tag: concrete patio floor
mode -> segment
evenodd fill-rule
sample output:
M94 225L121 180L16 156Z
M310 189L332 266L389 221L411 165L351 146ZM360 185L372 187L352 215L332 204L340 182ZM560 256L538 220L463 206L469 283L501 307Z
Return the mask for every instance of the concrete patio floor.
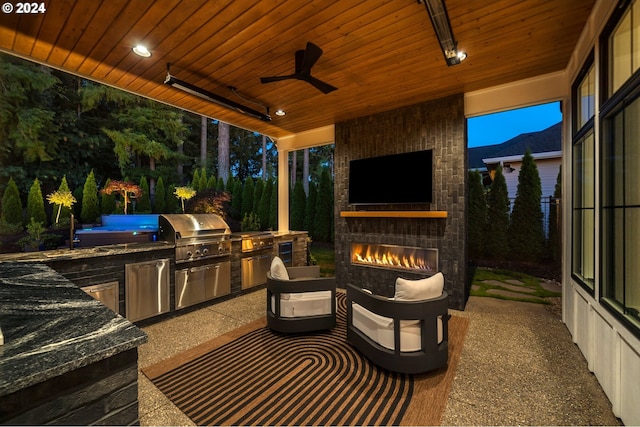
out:
M452 314L470 318L470 325L442 421L442 425L618 425L619 421L613 414L608 400L593 374L589 372L586 362L557 313L540 304L517 302L471 296L464 312L451 310ZM139 367L146 367L207 341L263 316L265 312L265 289L260 289L250 293L142 327L149 336L149 342L139 347ZM193 425L192 421L171 403L141 372L139 376L140 425Z

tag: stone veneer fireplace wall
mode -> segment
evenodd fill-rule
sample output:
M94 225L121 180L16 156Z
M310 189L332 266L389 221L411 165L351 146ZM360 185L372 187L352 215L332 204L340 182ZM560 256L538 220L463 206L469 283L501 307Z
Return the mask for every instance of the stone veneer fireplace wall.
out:
M374 115L337 123L335 129L335 230L336 276L338 283L350 283L389 296L393 295L395 277L415 278L426 277L432 273L408 273L350 264L351 243L370 243L419 247L438 249L439 269L445 276L445 288L450 296L450 308L463 310L468 296L466 253L466 135L463 94L449 97ZM415 151L433 149L433 203L412 205L352 206L348 204L349 160ZM447 218L398 218L388 217L378 218L342 217L340 212L357 210L404 211L446 211ZM381 170L378 175L370 177L373 186L377 180L385 179L385 171Z

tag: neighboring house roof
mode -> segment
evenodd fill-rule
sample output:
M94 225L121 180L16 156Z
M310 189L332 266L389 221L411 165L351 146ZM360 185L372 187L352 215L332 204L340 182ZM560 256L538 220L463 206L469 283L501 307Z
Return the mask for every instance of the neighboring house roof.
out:
M470 148L468 151L469 169L475 170L486 169L486 165L484 160L497 159L503 160L508 159L512 161L516 159L521 159L528 148L536 158L542 158L541 155L536 156L537 153L547 153L553 157L561 155L562 145L561 137L562 123L560 122L541 131L521 134L503 143L494 145Z

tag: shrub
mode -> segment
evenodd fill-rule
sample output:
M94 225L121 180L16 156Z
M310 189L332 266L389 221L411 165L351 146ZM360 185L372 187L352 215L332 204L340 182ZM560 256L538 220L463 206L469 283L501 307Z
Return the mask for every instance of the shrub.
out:
M486 235L487 215L487 204L481 174L477 171L470 171L468 175L469 184L468 197L468 231L469 255L472 259L484 257L484 240Z
M28 195L26 213L26 218L46 226L47 218L44 207L44 201L39 180L35 178L31 187L30 188Z
M154 213L164 213L166 208L166 192L164 184L162 177L159 177L156 184L154 197L153 210Z
M308 231L310 236L314 237L315 208L317 203L317 188L314 182L309 182L309 193L307 197L305 208L305 213L304 218L303 229Z
M290 213L290 230L304 230L304 217L305 213L306 197L303 185L299 179L294 186L293 192L293 196L291 200Z
M487 195L487 204L488 208L487 217L487 237L485 238L486 250L488 257L495 260L502 260L506 259L508 250L509 206L508 190L501 166L497 166L494 178Z
M278 183L277 178L273 183L271 193L269 207L269 228L273 230L278 230Z
M238 180L234 180L234 184L232 194L232 210L231 214L232 218L239 220L241 217L242 198L243 188L242 183Z
M82 198L82 206L80 218L83 223L93 223L99 218L100 214L97 186L94 173L92 169L85 181Z
M333 227L333 187L329 170L326 166L322 171L318 191L316 210L316 216L314 222L315 239L322 241L329 242L333 241L333 235L332 231Z
M538 170L530 151L528 149L524 155L521 169L519 173L517 191L512 212L509 230L510 256L517 260L524 261L539 261L543 253L544 245L543 214L541 204L542 191Z
M269 228L270 206L271 194L273 190L273 184L271 180L266 181L260 200L257 213L260 220L261 226L264 230Z
M148 182L145 176L141 176L140 183L139 185L141 190L141 195L137 198L136 203L136 210L135 208L136 213L151 213L151 203L149 193L149 187Z
M245 181L242 192L241 207L241 216L243 219L245 215L250 213L253 209L254 190L255 186L254 181L252 177L248 177Z
M258 217L255 213L251 212L244 216L241 225L241 231L256 231L260 230L260 221Z
M2 198L2 219L9 224L22 226L23 222L23 207L18 188L13 178L10 178Z
M166 192L165 205L165 209L167 213L174 213L178 212L179 206L179 199L175 195L176 188L174 184L171 184L168 188Z

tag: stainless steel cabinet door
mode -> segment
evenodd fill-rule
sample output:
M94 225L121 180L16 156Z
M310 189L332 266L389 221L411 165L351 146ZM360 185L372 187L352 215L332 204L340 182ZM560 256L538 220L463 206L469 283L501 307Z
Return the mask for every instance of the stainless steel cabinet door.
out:
M170 284L169 271L169 259L161 259L157 260L125 265L126 317L131 321L135 321L145 319L160 314L168 312L170 308L169 299L169 288Z

